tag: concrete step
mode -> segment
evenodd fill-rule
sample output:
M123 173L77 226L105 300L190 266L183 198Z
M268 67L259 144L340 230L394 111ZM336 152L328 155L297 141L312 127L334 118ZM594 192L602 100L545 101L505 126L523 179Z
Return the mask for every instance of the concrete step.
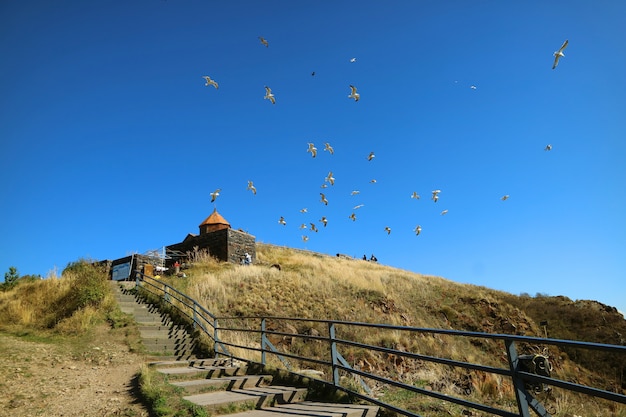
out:
M251 388L270 384L272 379L271 375L244 375L240 376L226 377L204 379L197 379L171 382L171 384L181 388L188 394L211 392L219 390L223 391L228 390Z
M259 409L230 414L228 417L276 417L282 415L296 417L376 417L379 407L366 405L352 404L326 403L302 401L304 402L277 405L271 408Z
M256 409L271 406L275 404L285 404L303 401L307 393L307 388L296 388L288 386L276 386L264 386L241 389L235 389L228 391L221 391L184 396L183 399L202 406L208 411L223 414L234 409Z
M200 359L184 360L169 360L165 359L156 361L149 362L147 365L160 368L168 368L195 367L197 368L202 367L206 367L229 366L233 366L229 363L232 361L228 358L198 358Z
M188 366L186 367L180 367L160 368L156 370L159 372L168 375L170 381L175 381L197 379L203 379L216 378L246 375L247 367L229 366Z

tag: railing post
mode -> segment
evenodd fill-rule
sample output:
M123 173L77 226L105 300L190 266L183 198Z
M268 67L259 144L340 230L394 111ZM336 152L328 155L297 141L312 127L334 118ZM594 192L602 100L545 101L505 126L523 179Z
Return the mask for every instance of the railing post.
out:
M337 387L340 385L339 376L339 370L337 366L339 362L336 343L335 340L335 330L334 323L330 322L329 325L329 332L330 346L331 358L333 381L333 385Z
M525 389L524 382L517 374L519 364L519 360L514 341L510 340L505 340L506 349L515 393L518 406L518 410L521 417L530 417L529 406L527 399L527 394Z
M139 289L140 285L140 283L141 277L140 272L136 271L136 275L135 281L136 289Z
M196 330L197 328L198 318L198 314L197 309L198 305L194 299L193 304L193 329Z
M218 348L219 341L218 326L218 320L216 317L213 321L213 325L214 333L213 331L214 349L215 356L217 359L219 355Z
M261 322L261 363L266 366L266 353L267 345L266 324L266 319L262 317Z
M169 303L171 299L169 292L169 288L168 286L164 286L164 293L163 297L166 302Z

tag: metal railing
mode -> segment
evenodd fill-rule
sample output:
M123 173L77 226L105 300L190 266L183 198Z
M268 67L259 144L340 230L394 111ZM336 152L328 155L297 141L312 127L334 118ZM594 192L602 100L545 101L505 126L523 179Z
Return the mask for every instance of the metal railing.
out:
M165 283L136 272L136 287L176 310L188 319L194 327L210 339L216 357L224 356L247 362L253 362L285 368L290 371L311 376L309 372L294 369L294 364L327 369L329 374L318 372L313 376L356 398L370 402L393 412L410 417L422 417L415 412L399 407L372 393L372 386L424 396L462 407L504 417L530 417L530 409L542 417L551 417L548 407L539 399L554 387L608 401L621 410L616 415L626 415L626 396L609 390L531 372L523 364L517 346L550 346L593 350L619 355L626 360L626 346L514 335L425 328L384 324L301 318L264 316L232 317L217 317L193 299ZM420 364L438 364L471 372L495 375L509 382L512 393L507 409L477 402L438 391L430 386L419 386L390 376L398 362L406 363L410 361ZM488 341L499 344L504 351L499 366L479 364L421 353L411 352L398 347L372 345L349 338L357 327L372 332L392 332L414 338L441 337L459 338L480 345ZM341 350L351 358L358 352L367 352L389 361L391 370L384 375L364 370L362 366L351 365L342 355ZM316 344L317 350L306 348ZM309 331L297 331L298 326ZM321 327L325 332L312 329ZM281 350L274 345L280 343Z

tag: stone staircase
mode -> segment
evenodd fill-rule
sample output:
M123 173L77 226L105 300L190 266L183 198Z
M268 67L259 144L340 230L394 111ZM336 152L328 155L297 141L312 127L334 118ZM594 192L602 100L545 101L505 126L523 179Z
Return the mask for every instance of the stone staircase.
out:
M174 324L168 316L160 312L156 306L145 302L134 294L134 282L121 282L111 281L115 296L122 312L132 315L136 322L141 335L142 342L147 354L152 356L176 359L192 359L197 357L198 347L194 340L184 327Z
M211 415L222 415L227 414L231 417L277 417L281 414L287 417L376 417L379 406L367 405L307 401L308 389L274 384L272 375L254 374L245 363L226 359L199 358L195 356L194 344L191 336L173 324L153 307L134 296L133 292L124 288L124 283L113 282L113 285L120 308L125 312L134 316L139 326L143 341L149 354L158 353L158 360L150 361L149 365L166 376L169 383L180 388L184 399L202 407Z

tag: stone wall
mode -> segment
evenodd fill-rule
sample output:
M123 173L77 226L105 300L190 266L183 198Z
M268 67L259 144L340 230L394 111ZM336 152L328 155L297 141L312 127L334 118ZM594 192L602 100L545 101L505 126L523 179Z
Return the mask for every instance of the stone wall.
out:
M195 236L188 236L183 242L167 246L167 250L179 251L185 253L192 253L197 246L199 250L207 249L210 255L223 262L240 263L246 251L251 255L253 264L256 260L255 237L247 233L229 228Z

